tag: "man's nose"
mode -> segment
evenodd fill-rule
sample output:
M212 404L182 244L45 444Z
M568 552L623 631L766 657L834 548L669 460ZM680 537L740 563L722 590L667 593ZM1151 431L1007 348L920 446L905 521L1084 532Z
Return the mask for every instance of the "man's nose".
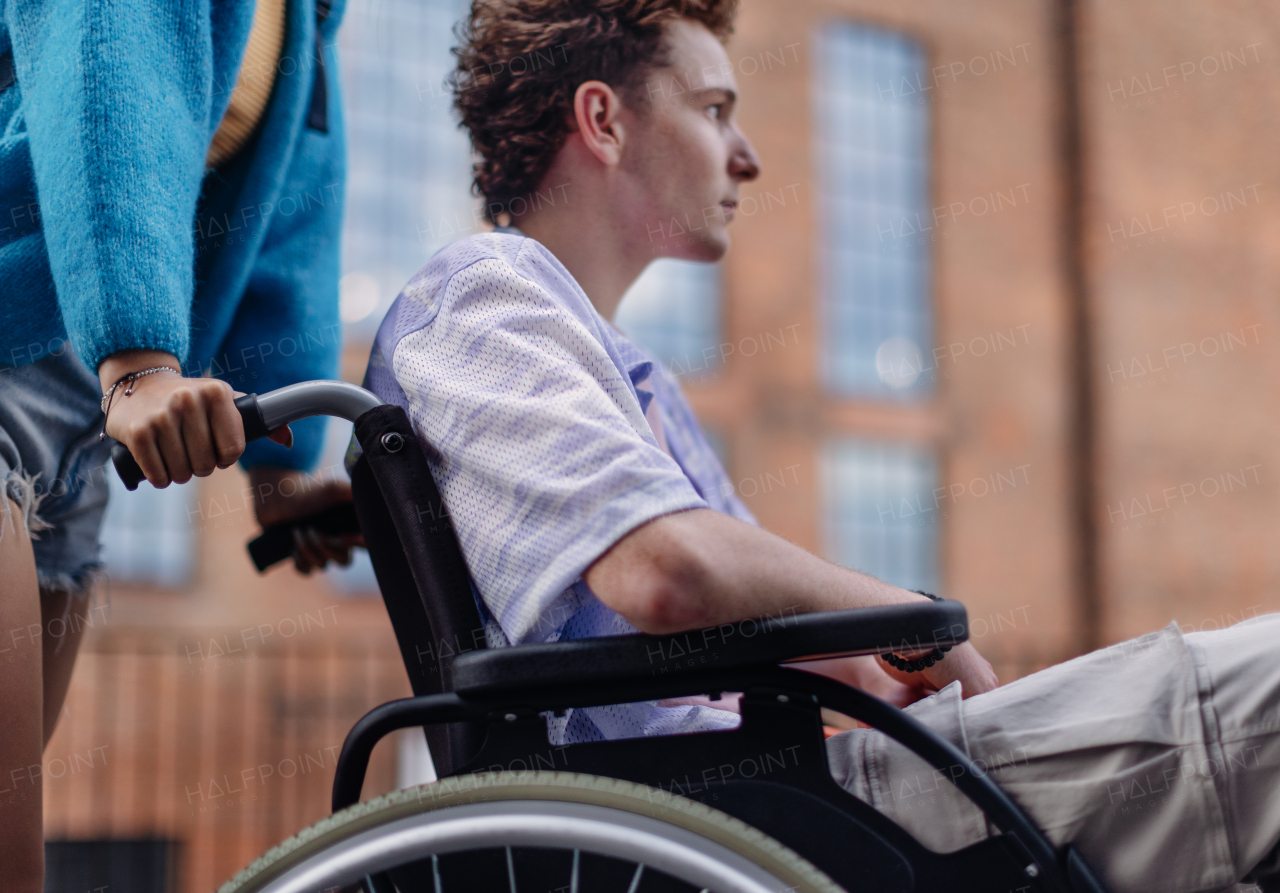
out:
M748 139L735 127L729 165L729 172L734 181L747 182L755 180L760 174L760 162Z

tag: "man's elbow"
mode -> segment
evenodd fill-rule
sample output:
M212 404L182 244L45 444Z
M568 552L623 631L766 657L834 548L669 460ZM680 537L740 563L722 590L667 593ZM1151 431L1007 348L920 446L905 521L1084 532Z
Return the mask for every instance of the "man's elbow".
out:
M683 575L669 576L655 573L652 579L647 581L633 593L629 593L630 598L625 610L619 609L620 613L642 632L657 635L668 634L701 627L707 624L697 603L697 591Z
M710 563L696 546L675 535L652 537L638 549L624 541L593 566L587 577L588 585L605 604L615 610L643 633L663 634L698 628L715 621L707 616L706 595L714 580Z

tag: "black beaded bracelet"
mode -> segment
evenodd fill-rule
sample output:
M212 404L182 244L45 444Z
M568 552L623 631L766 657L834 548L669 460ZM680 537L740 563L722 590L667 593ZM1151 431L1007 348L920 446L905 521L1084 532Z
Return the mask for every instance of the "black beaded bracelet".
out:
M928 654L912 660L901 658L891 652L880 655L889 665L903 672L917 672L932 666L942 659L947 651L951 651L952 645L937 646ZM943 600L932 594L919 590L915 590L915 592L935 601Z

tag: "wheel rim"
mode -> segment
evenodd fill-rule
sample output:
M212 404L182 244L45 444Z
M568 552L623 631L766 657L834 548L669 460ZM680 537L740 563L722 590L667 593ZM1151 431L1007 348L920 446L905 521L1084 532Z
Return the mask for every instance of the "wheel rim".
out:
M652 868L711 893L778 893L792 888L731 849L686 829L650 817L598 805L567 802L510 800L457 806L399 819L356 835L302 861L261 889L263 893L307 893L353 883L366 876L437 855L505 847L539 847L575 851L575 869L578 850L629 861L643 868Z

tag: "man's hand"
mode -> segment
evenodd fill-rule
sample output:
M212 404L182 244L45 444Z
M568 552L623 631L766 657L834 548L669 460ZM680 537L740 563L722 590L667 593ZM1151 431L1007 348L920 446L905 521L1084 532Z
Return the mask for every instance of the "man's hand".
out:
M922 672L906 673L893 668L877 656L864 656L811 661L789 664L793 668L824 675L848 686L857 688L897 707L904 708L938 691L957 678L961 682L963 698L998 687L998 681L990 666L967 642L949 652L943 660ZM872 728L853 718L842 719L828 718L827 722L840 728ZM955 665L946 665L954 657Z
M350 482L339 479L324 481L295 470L268 466L258 466L249 470L256 516L261 526L265 527L305 517L337 503L352 501ZM296 569L303 574L326 567L330 560L344 567L351 563L353 546L364 546L363 536L327 536L310 527L295 532L293 557Z
M994 689L999 683L989 663L968 643L963 643L947 653L943 660L926 670L910 673L896 670L877 656L842 658L790 664L795 668L817 673L857 688L899 707L904 707L940 690L952 681L960 680L964 698Z
M945 654L944 658L931 667L915 672L906 672L899 670L876 658L881 667L889 677L907 685L923 686L927 692L937 691L954 681L961 681L964 699L997 688L1000 684L990 663L981 656L970 642L964 642ZM914 652L900 656L913 659L929 652Z
M244 451L246 443L242 421L234 403L236 393L228 383L210 378L186 378L176 371L158 371L134 380L131 391L129 381L119 385L111 397L105 432L126 446L151 484L158 488L211 474L215 469L230 467ZM98 370L104 393L128 374L159 366L181 368L176 357L162 351L131 350L115 354L103 361ZM271 434L272 439L287 446L293 441L287 427Z
M829 677L848 686L857 688L901 708L924 698L934 692L917 673L915 679L901 680L888 674L884 665L876 656L863 656L800 662L787 665L793 668Z

